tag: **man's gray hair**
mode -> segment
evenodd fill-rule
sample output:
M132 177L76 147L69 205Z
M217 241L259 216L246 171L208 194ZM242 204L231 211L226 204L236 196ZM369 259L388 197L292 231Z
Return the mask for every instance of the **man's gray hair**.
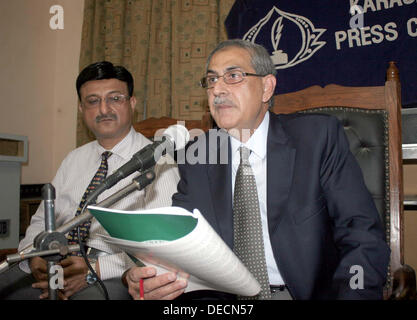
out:
M271 74L275 76L276 74L276 70L273 62L267 50L263 46L245 40L239 39L232 39L230 40L226 40L218 44L214 50L210 53L207 59L206 68L206 73L207 73L209 65L214 54L224 49L231 47L236 47L241 48L245 50L250 54L251 58L251 62L252 66L257 74L266 75ZM273 95L269 102L269 108L272 108L273 104Z

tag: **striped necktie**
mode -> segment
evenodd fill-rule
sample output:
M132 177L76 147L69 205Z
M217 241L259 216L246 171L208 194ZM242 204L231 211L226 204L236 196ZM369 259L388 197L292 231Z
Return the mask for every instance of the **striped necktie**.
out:
M239 296L238 299L270 299L271 295L265 257L261 219L258 196L255 178L249 160L250 150L242 146L240 149L240 163L236 175L234 194L233 212L234 226L234 252L257 280L261 286L261 291L256 297L245 297Z
M87 188L81 200L76 212L75 216L80 215L81 211L85 204L87 196L106 178L108 169L108 164L107 159L113 154L109 151L107 151L102 153L101 158L102 158L101 163L98 169ZM91 225L91 219L78 226L80 229L80 237L82 242L85 242L89 234L89 230ZM67 234L68 244L78 244L78 239L77 226L72 230ZM95 203L89 203L94 204Z

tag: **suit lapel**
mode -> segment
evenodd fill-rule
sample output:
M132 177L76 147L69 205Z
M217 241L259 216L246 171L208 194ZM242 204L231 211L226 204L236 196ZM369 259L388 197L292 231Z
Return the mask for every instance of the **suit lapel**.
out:
M291 145L279 119L275 114L270 113L270 122L268 131L267 146L267 200L268 222L270 235L272 235L278 226L284 213L292 182L294 164L296 151ZM220 143L208 143L208 154L217 153L217 163L220 163L220 154L227 149L227 164L214 164L208 165L207 171L215 217L220 235L229 246L233 247L233 220L231 174L231 159L230 138L225 139L220 139Z
M289 194L292 182L294 165L296 151L292 146L283 128L278 116L270 112L270 120L267 143L267 201L268 223L270 235L271 237L282 219Z
M213 154L213 152L217 152L217 164L212 164L208 165L208 171L207 171L215 217L217 222L218 230L221 236L229 247L233 248L233 223L232 200L231 171L231 159L230 140L226 133L222 133L227 136L221 136L220 140L214 145L213 141L210 141L208 146L209 150L208 154ZM223 152L227 152L227 157L220 161L220 158Z

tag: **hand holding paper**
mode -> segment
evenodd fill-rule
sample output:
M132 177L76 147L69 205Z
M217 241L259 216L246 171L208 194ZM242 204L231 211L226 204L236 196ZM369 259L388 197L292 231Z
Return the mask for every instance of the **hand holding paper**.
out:
M188 285L186 292L197 290L214 290L247 296L256 295L260 289L258 282L212 228L197 209L192 213L182 208L176 207L169 207L133 212L123 211L89 206L88 208L93 216L100 222L111 236L102 235L104 241L118 246L123 250L139 259L146 265L156 267L158 274L169 271L177 271L180 277L188 278Z

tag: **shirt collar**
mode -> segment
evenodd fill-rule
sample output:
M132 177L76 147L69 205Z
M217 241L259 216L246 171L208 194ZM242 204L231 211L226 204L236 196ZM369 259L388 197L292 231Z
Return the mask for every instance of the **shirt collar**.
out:
M129 145L130 147L133 143L134 135L135 135L135 131L133 127L131 127L129 133L118 143L110 150L107 150L100 145L97 140L95 141L97 154L98 154L98 157L101 157L101 154L106 151L111 151L113 155L117 155L124 159L128 159L130 154Z
M236 153L241 145L242 145L248 148L260 158L260 159L264 159L266 157L267 137L269 125L269 111L267 111L261 123L246 143L243 143L232 136L231 136L231 146L232 156Z

